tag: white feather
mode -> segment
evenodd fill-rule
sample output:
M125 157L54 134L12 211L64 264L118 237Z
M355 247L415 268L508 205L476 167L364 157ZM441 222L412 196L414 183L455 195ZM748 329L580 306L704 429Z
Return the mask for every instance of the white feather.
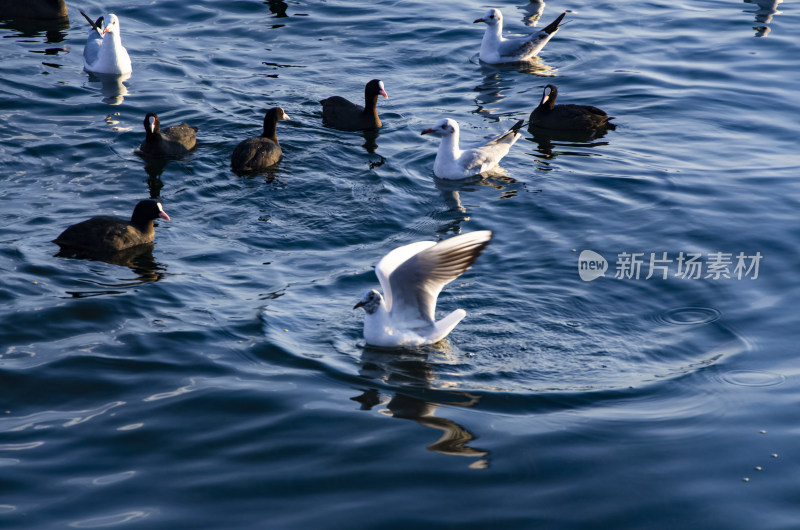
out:
M94 73L124 75L132 72L132 65L128 52L122 44L118 17L111 13L108 17L109 21L100 35L95 29L90 30L84 50L84 66L86 70Z
M503 157L508 153L510 148L522 135L512 129L485 142L481 142L464 149L459 147L459 126L453 119L442 119L432 128L424 130L423 134L430 133L441 137L440 145L434 163L434 173L438 178L447 179L461 179L481 174L495 168ZM516 130L522 124L517 123Z
M502 13L497 9L489 9L483 17L475 22L485 22L487 26L481 43L480 54L481 61L494 64L525 61L531 59L537 55L555 34L558 30L558 25L563 15L545 28L529 35L507 38L502 36L503 24Z
M366 292L356 307L365 307L364 337L368 344L379 346L414 346L434 343L444 338L467 315L463 309L456 309L440 320L435 321L435 309L438 296L444 286L459 276L471 266L491 239L491 231L478 231L459 235L437 243L430 241L417 242L392 250L376 265L376 271L384 296L373 290Z

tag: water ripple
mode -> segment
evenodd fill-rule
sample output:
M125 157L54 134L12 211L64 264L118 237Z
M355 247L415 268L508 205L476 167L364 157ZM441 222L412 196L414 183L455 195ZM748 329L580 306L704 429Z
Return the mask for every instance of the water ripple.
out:
M655 320L662 323L680 325L693 325L706 324L718 320L721 316L721 312L715 308L705 307L680 307L670 309L662 313L655 315Z

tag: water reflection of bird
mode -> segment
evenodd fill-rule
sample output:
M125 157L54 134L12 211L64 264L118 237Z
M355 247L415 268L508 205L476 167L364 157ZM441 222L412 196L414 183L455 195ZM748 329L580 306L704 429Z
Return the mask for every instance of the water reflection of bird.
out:
M759 24L759 25L753 27L756 37L765 37L771 32L771 28L765 24L769 24L772 20L773 16L782 12L777 9L778 4L780 4L783 0L744 0L745 3L755 4L758 8L754 11L750 11L744 10L747 12L755 13L755 22Z
M545 2L540 0L532 0L527 4L519 9L523 10L526 13L523 20L526 26L534 27L537 23L543 13L545 5Z
M66 249L62 249L54 256L77 259L86 259L94 261L101 261L113 265L129 268L137 276L133 278L120 278L120 283L110 283L104 282L100 285L105 289L101 290L67 291L70 295L76 298L81 298L105 294L113 294L119 292L115 289L159 281L164 277L167 266L157 262L153 256L154 244L151 243L130 248L113 254L100 256L90 253Z
M539 56L523 62L499 64L490 64L481 62L480 66L483 79L473 90L476 94L474 100L477 107L477 113L489 116L497 120L504 118L505 114L498 112L497 104L505 99L507 94L511 93L519 84L518 74L530 74L542 77L554 77L557 70L544 62Z
M475 468L484 468L488 466L488 451L472 447L468 444L475 440L476 436L463 426L449 419L435 415L441 409L441 405L465 407L475 406L479 400L478 396L466 392L446 391L427 392L438 399L434 400L412 397L416 390L430 390L437 377L434 368L427 359L427 353L411 353L401 356L367 348L362 357L360 375L367 379L378 380L392 388L392 395L388 399L383 397L377 389L372 388L351 399L360 403L363 410L369 410L385 402L385 409L392 417L411 420L424 426L442 431L441 437L435 442L427 446L428 450L446 455L467 457L477 459L469 466Z
M163 181L160 177L166 167L170 163L170 158L158 157L150 157L145 155L140 151L136 151L136 155L140 157L144 162L144 168L147 175L147 181L146 181L151 199L159 200L160 196L160 192L164 185Z
M434 185L440 193L443 201L447 209L445 213L438 216L444 218L436 229L437 234L445 234L450 233L461 234L461 224L470 219L470 213L467 206L462 201L462 192L467 194L475 192L484 186L501 192L499 196L500 199L508 199L517 195L518 191L517 187L518 181L500 171L495 170L487 174L470 179L455 180L439 179L434 179Z
M374 154L378 147L377 141L379 134L377 129L369 129L363 131L363 137L365 142L362 146L369 154ZM370 164L370 169L377 167L384 164L386 160L382 156L381 159L377 162Z
M765 24L772 22L773 15L780 14L782 13L776 8L784 0L744 0L745 3L755 4L758 8L754 11L748 11L755 14L755 22Z
M124 96L128 95L128 89L123 83L131 77L130 73L121 75L113 74L107 74L88 72L89 82L100 82L100 92L103 97L102 101L107 104L112 105L120 105L124 100Z
M288 5L285 1L281 0L269 0L266 2L269 6L269 8L272 13L275 14L275 18L283 18L288 17L287 13Z

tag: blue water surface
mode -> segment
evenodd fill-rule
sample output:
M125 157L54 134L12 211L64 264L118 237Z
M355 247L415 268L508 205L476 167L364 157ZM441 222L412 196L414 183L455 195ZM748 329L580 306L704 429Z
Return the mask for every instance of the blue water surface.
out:
M547 2L537 22L540 4L459 2L234 1L101 3L91 0L70 6L68 25L0 20L0 526L4 528L728 528L791 529L800 519L797 344L800 185L797 117L800 113L800 17L792 2ZM495 238L473 267L440 294L439 312L462 308L469 314L445 341L422 349L389 351L364 345L361 312L351 310L363 291L379 285L372 268L385 253L400 245L488 228ZM529 117L547 83L559 85L559 102L597 105L615 117L616 129L596 138L561 138L525 132L496 171L484 178L442 182L432 175L438 140L419 133L445 116L460 122L463 143L486 139ZM99 213L128 216L137 200L158 197L173 220L158 222L155 245L108 262L61 257L51 240L69 225ZM477 57L485 25L471 23L490 6L503 9L507 32L524 32L567 11L566 23L536 60L524 65L485 65ZM79 12L117 14L134 69L128 79L102 79L83 71L82 53L88 27ZM383 126L377 135L336 131L322 126L319 100L336 94L359 101L370 78L383 79L390 99L378 103ZM265 109L281 105L292 118L277 125L284 156L276 169L243 177L229 171L230 153L240 140L259 134ZM158 163L138 156L144 114L153 111L164 125L186 122L199 128L197 151L184 159ZM608 261L605 275L587 283L579 275L578 256L590 249ZM679 258L699 254L701 276L679 275ZM623 266L625 255L642 254L639 275ZM756 269L736 271L738 254ZM715 255L728 277L710 270Z

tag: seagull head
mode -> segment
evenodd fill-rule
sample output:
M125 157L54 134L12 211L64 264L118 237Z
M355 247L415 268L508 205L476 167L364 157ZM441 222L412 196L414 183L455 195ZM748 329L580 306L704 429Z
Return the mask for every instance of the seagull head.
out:
M484 15L484 16L473 21L476 23L483 22L490 26L494 26L501 23L503 18L501 12L497 9L489 9Z
M362 306L367 314L374 314L379 308L383 300L382 296L376 289L372 289L365 292L359 302L353 306L353 310Z
M423 135L428 134L432 134L436 136L448 136L455 133L460 129L456 121L448 118L439 120L432 128L425 129L420 133Z
M110 22L105 27L102 32L103 36L104 34L109 32L113 33L115 32L119 32L119 22L118 17L114 14L110 14L109 17Z

